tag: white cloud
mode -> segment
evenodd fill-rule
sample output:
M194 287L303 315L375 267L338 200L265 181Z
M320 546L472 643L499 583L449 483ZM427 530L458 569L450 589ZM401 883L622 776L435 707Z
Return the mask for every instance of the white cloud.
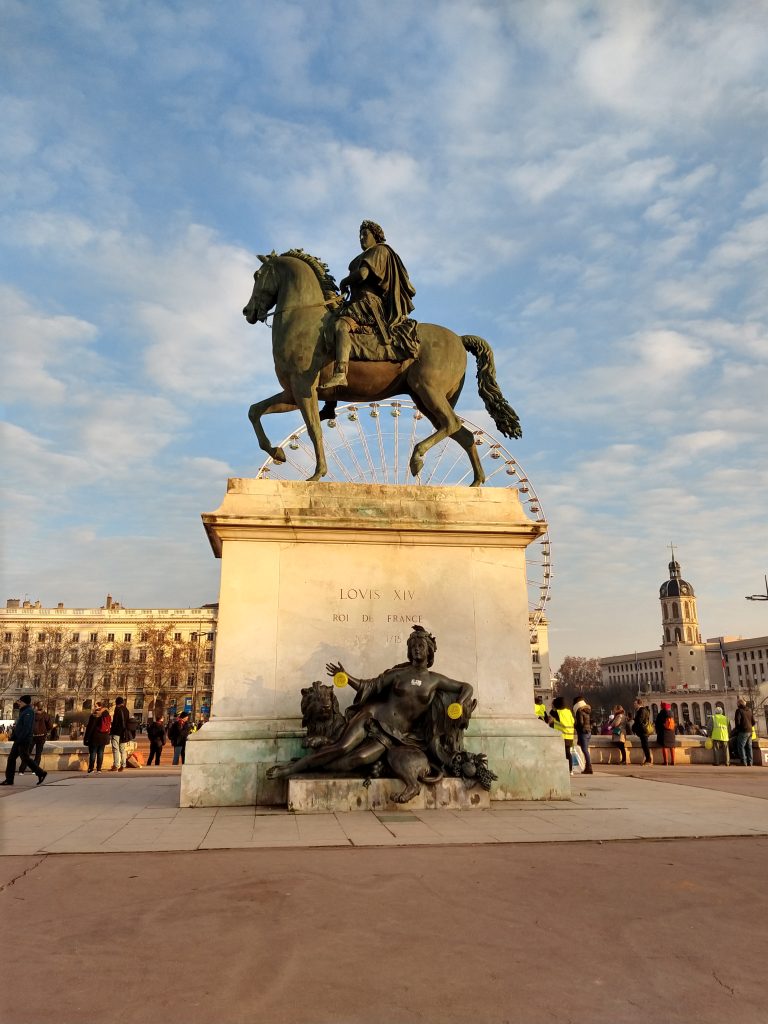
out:
M98 361L92 347L98 329L92 324L72 316L47 314L33 308L30 302L14 288L0 287L0 330L4 338L2 345L2 359L3 381L8 403L51 406L72 398L72 389L78 391L82 364L90 360Z

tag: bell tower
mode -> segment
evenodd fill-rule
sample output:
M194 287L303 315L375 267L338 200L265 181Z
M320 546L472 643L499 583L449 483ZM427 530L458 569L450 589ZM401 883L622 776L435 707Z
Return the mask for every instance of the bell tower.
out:
M701 638L695 594L692 585L682 578L680 565L675 557L674 548L671 544L672 558L669 565L669 579L661 585L659 594L662 614L662 646L665 685L670 689L697 689L708 688L709 682L706 670L705 648Z

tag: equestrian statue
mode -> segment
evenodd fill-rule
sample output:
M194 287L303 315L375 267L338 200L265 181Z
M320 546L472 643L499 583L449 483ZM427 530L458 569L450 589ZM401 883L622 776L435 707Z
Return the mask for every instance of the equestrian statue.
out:
M273 309L272 339L275 368L282 391L250 407L249 416L261 447L277 463L285 462L285 452L271 444L260 422L265 414L300 410L315 452L316 466L310 481L319 481L327 472L320 421L333 418L337 401L375 402L406 394L434 427L434 433L415 444L408 467L415 477L421 472L427 451L444 439L451 436L467 453L474 473L472 486L480 486L486 479L472 435L454 411L466 377L467 351L477 359L478 392L498 430L506 437L519 438L522 432L517 414L505 400L497 384L492 349L484 339L471 335L459 336L444 327L410 319L415 291L401 259L387 243L381 226L367 219L360 226L361 253L353 259L338 288L325 263L299 249L257 256L262 265L254 275L253 293L242 312L249 324L264 322ZM326 403L321 413L318 399Z

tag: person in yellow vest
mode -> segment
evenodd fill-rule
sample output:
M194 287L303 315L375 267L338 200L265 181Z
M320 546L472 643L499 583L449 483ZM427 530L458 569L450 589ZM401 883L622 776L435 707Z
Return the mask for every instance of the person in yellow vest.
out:
M550 712L550 726L562 734L565 748L565 755L568 763L569 773L572 773L571 749L573 744L575 727L574 713L566 706L564 697L556 697Z
M545 704L543 702L542 698L535 698L535 703L534 705L536 717L544 721L548 720L547 719L547 713Z
M713 765L722 765L729 766L729 724L722 705L716 705L710 726L710 736L712 741L713 755Z

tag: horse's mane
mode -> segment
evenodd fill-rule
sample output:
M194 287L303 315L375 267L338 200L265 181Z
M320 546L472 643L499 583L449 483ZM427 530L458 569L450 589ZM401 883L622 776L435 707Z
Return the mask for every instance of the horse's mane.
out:
M302 248L290 250L281 254L282 256L293 257L300 260L312 269L316 276L324 296L327 299L339 295L338 287L326 263L306 252Z

